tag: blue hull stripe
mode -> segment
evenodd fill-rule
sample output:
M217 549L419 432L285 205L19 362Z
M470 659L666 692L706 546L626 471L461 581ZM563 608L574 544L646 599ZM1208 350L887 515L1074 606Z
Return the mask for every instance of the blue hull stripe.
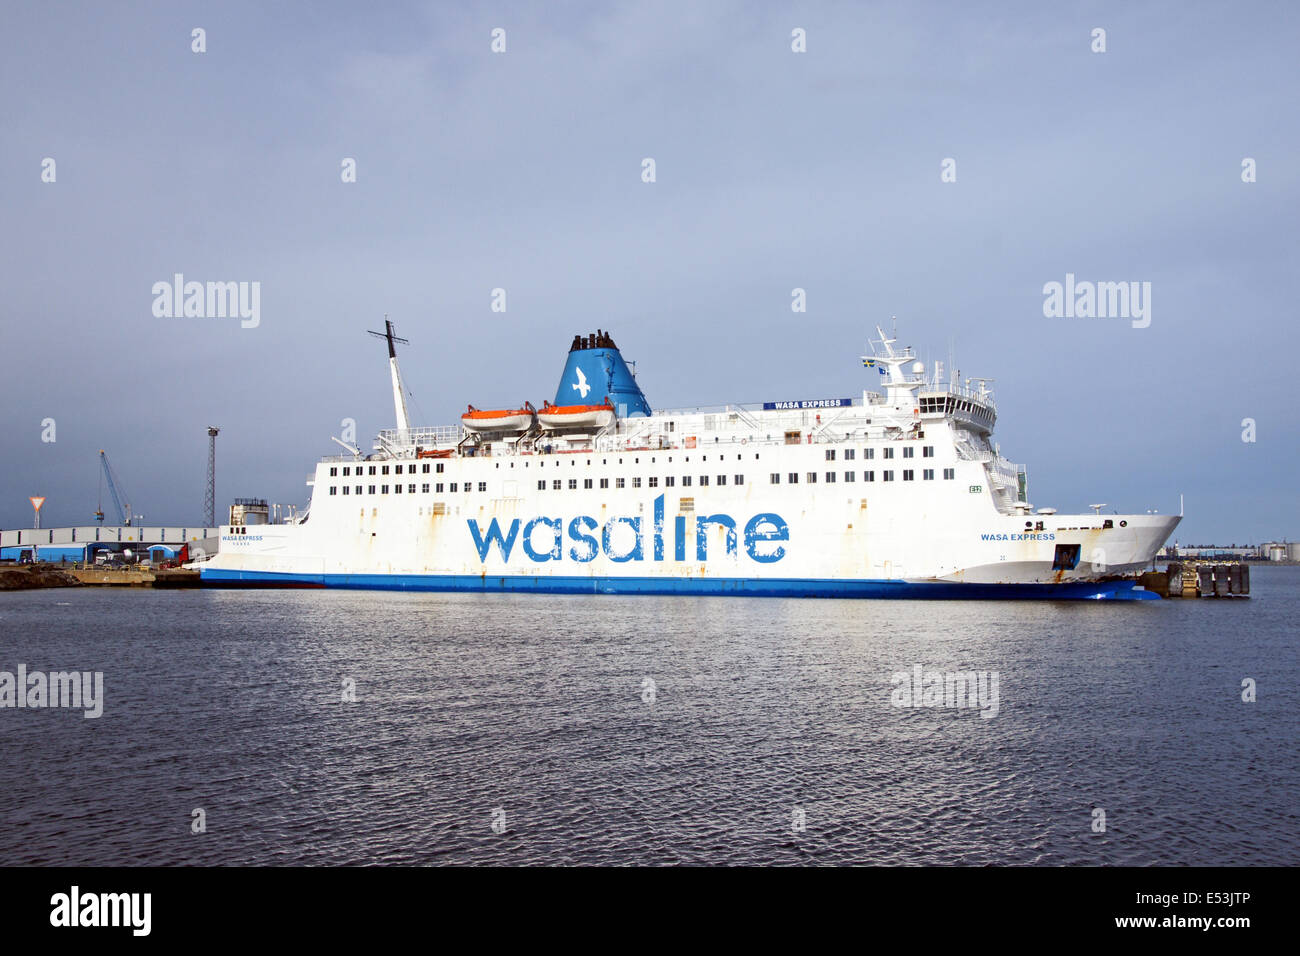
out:
M201 579L204 584L239 587L313 587L386 590L499 592L504 591L569 594L717 595L792 597L913 599L1041 599L1052 600L1097 599L1126 600L1159 599L1154 593L1134 588L1133 581L1073 582L1054 584L982 584L861 579L702 578L694 577L614 577L499 575L339 574L309 574L201 569Z

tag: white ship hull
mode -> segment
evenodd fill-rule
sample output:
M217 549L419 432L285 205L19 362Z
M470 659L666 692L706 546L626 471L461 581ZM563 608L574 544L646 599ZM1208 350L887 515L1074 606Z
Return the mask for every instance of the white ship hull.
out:
M667 413L618 420L585 448L520 448L510 443L482 444L475 454L432 460L390 454L323 459L316 468L309 517L303 524L222 527L218 554L199 566L207 584L608 593L754 594L865 597L1105 598L1146 596L1133 586L1180 520L1168 516L1034 513L1024 500L1020 474L988 445L992 401L956 401L911 382L906 393L874 396L825 413L786 408Z

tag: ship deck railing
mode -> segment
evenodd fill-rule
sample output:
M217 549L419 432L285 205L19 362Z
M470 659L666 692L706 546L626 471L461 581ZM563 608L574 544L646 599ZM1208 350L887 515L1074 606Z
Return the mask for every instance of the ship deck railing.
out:
M372 454L322 456L318 461L333 463L415 457L417 449L423 452L439 451L478 457L547 454L545 447L550 444L554 455L582 451L688 450L724 446L788 446L787 432L800 431L800 444L831 444L870 440L869 430L891 423L869 410L886 402L883 395L868 391L866 405L861 397L852 399L850 405L802 409L764 409L761 403L740 403L657 410L652 416L620 419L612 429L584 439L552 433L524 438L518 435L494 437L470 450L464 443L473 435L460 425L453 425L381 430ZM947 389L942 386L928 394L955 394L993 407L990 394L955 385ZM680 420L686 416L702 416L698 426L712 434L690 435L694 424ZM878 438L905 439L907 429L894 429ZM955 411L942 416L956 422L966 417ZM892 424L904 425L915 420L908 416ZM937 417L922 412L921 419Z
M978 405L983 405L996 415L997 407L992 392L986 390L982 391L978 388L953 383L934 385L923 385L917 395L918 399L925 398L956 397L966 399Z
M402 429L384 429L379 432L380 439L398 447L442 448L455 445L463 439L465 430L459 425L436 426Z
M847 433L841 430L834 433L803 432L798 442L787 441L783 434L759 435L739 431L708 436L693 436L674 432L670 441L665 434L617 435L604 436L591 441L567 441L559 435L550 442L551 451L546 451L546 439L539 439L537 445L515 449L507 446L494 452L486 444L462 455L457 455L455 446L436 450L454 453L449 457L512 458L522 456L561 456L580 453L653 451L660 452L686 452L725 449L733 451L794 445L834 445L872 440L905 440L909 434L897 430L894 434L869 436L860 429ZM321 456L317 461L330 464L403 460L416 461L415 445L399 449L400 454L396 456L377 446L373 454ZM308 477L310 482L315 480L314 474Z

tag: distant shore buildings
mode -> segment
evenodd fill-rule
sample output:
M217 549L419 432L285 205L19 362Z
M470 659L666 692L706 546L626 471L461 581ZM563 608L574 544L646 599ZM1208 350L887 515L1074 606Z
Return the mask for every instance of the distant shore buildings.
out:
M1228 546L1214 545L1181 545L1176 542L1163 548L1157 556L1159 560L1174 559L1208 559L1231 558L1277 562L1282 563L1300 563L1300 542L1272 541L1256 545L1239 546L1234 544Z

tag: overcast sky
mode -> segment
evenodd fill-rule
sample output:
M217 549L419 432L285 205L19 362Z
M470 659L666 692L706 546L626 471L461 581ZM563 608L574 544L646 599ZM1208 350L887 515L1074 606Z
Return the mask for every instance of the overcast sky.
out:
M99 497L97 450L105 448L145 523L193 525L202 519L208 424L219 424L218 515L235 495L304 503L306 475L350 417L363 440L394 422L383 344L364 335L388 314L411 343L400 352L417 424L455 423L463 409L551 399L573 334L610 329L655 407L851 395L878 384L859 362L870 327L896 316L902 343L996 381L1001 451L1029 468L1031 502L1073 511L1103 501L1121 510L1174 512L1186 493L1183 543L1298 537L1296 308L1299 7L1295 3L698 3L598 4L4 4L0 30L0 311L5 411L0 418L0 526L30 527L29 494L47 495L43 525L90 524ZM152 286L180 272L189 280L261 282L260 325L244 329L237 318L156 318ZM1151 282L1150 326L1114 318L1045 318L1043 286L1072 273L1080 280ZM793 288L806 289L807 313L791 312ZM506 313L491 311L492 289L506 289ZM343 159L356 159L356 183L341 182ZM806 30L806 54L791 51L793 29ZM506 52L492 52L492 29L505 29ZM192 29L205 30L206 53L192 52ZM1257 182L1242 182L1243 159L1254 159ZM1244 418L1256 420L1257 441L1242 441ZM645 157L655 159L656 182L641 181ZM946 158L955 160L956 182L940 181Z

